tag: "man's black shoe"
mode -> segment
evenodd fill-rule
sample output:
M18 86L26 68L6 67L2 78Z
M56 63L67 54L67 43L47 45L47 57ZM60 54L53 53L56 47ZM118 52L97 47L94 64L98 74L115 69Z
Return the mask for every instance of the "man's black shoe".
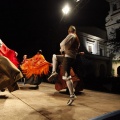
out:
M29 89L35 90L39 89L39 86L37 85L34 87L29 87Z

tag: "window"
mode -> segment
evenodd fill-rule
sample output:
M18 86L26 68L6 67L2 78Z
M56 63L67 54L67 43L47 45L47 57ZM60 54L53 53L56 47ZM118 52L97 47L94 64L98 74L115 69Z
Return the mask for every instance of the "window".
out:
M100 55L103 56L103 49L100 48Z
M92 46L88 46L88 52L92 53Z
M117 5L115 4L113 4L113 11L116 11L117 9Z

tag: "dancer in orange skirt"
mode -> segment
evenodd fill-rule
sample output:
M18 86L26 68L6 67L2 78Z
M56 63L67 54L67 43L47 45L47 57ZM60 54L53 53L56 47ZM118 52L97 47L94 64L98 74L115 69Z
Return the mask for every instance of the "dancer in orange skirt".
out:
M31 58L27 59L29 58L25 59L25 60L20 66L21 70L22 70L23 74L25 77L26 81L25 83L37 85L36 86L38 89L38 85L42 82L37 79L39 79L43 77L44 75L48 75L49 73L49 68L51 67L51 63L48 62L42 54L42 50L39 50L36 55L35 55Z

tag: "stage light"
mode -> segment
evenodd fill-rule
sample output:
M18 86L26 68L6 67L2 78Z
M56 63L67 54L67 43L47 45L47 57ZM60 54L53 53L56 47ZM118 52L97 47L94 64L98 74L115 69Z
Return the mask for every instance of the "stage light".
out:
M66 4L62 10L62 11L64 14L68 14L70 12L70 8L68 4Z

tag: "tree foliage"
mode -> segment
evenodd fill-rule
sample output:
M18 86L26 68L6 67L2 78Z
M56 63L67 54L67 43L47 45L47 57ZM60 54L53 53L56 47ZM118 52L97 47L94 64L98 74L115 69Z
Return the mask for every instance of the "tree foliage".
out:
M109 35L108 37L109 39L107 41L106 41L108 46L112 47L112 52L120 52L120 29L118 29L114 32L116 33L112 33L111 31L110 36L112 37L109 38Z

